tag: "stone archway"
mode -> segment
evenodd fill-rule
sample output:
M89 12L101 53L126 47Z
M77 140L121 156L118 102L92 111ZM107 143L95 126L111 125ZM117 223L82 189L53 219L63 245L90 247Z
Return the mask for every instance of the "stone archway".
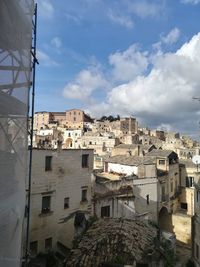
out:
M172 216L168 211L166 207L162 207L159 213L159 217L158 222L160 229L167 232L174 233L172 222Z
M72 147L72 142L73 142L72 138L67 138L65 143L67 148L68 146L69 148Z

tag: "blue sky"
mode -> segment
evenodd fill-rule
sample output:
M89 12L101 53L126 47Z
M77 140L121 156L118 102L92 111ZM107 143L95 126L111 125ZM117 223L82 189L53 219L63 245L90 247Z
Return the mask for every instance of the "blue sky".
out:
M55 0L38 0L38 17L37 56L40 64L37 68L36 77L36 111L46 110L51 111L62 111L72 108L80 108L85 110L93 116L98 117L104 114L109 114L125 116L134 115L143 126L176 131L187 133L197 137L199 129L198 123L200 103L191 99L200 96L200 22L199 18L200 10L200 0Z

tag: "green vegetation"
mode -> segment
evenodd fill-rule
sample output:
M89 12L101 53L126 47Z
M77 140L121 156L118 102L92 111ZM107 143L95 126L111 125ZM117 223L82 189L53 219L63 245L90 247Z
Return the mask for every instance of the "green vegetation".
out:
M102 116L99 121L103 121L102 122L107 120L111 122L115 121L120 120L120 116L118 115L115 117L111 115L107 116Z

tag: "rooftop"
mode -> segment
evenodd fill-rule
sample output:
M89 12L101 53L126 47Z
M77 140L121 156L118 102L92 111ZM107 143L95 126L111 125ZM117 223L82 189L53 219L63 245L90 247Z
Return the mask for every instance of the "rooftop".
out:
M173 153L176 154L173 150L167 150L155 149L153 150L146 155L147 156L151 156L158 157L156 156L161 157L167 157L171 154Z
M193 163L191 159L185 159L187 160L183 159L180 159L179 162L181 165L184 165L189 168L197 168L197 165Z
M133 149L138 147L140 145L138 144L121 144L119 145L114 148L128 149Z
M121 178L125 176L124 174L122 175L115 173L102 172L98 172L96 175L102 180L101 178L108 180L107 179L114 181L121 180Z
M131 156L118 155L111 157L105 160L107 162L111 163L115 163L123 165L134 166L138 166L142 164L147 164L145 165L154 164L155 162L155 160L153 158L149 157Z

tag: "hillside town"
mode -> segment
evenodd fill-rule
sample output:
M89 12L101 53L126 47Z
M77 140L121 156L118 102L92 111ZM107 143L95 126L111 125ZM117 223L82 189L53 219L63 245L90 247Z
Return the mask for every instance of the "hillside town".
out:
M58 258L62 260L66 266L125 266L123 265L100 265L121 255L123 264L128 264L132 266L185 266L191 262L200 267L200 177L199 162L194 161L195 156L200 155L200 144L189 137L176 133L159 130L152 130L140 127L136 118L130 117L125 118L109 116L104 116L100 119L93 119L82 110L72 109L65 112L36 112L34 116L33 157L31 203L30 252L34 262L39 254L52 250ZM123 251L127 256L121 254L108 245L113 242L120 243L112 240L121 228ZM168 246L173 252L174 258L168 260L163 247L163 239L167 242ZM83 248L92 241L92 256ZM145 241L147 231L153 232L151 238ZM145 244L138 247L137 243L138 238L142 239ZM95 233L91 240L87 240L91 230ZM133 231L133 237L129 242L126 237ZM171 260L175 262L168 265L162 265ZM137 227L137 236L134 232ZM139 256L133 259L134 254Z
M177 1L155 0L67 0L0 0L0 267L200 267L200 140L199 136L200 38L199 24L200 0L181 0Z

